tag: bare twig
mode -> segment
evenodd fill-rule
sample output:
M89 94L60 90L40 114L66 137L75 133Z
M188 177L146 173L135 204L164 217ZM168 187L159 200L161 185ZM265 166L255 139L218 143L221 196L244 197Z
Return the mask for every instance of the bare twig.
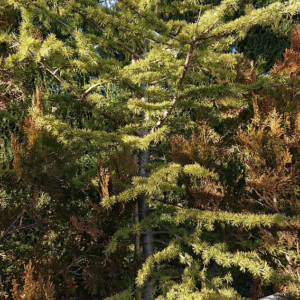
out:
M22 226L22 221L25 213L29 214L28 213L27 210L24 209L17 217L12 224L8 227L4 233L1 238L3 238L9 234L23 230L31 228L37 225L37 223L32 224L28 225ZM19 220L20 222L16 227L16 224Z
M202 5L201 5L198 16L195 29L194 32L194 36L198 28L201 15L202 9Z
M89 92L96 87L102 85L101 81L100 83L98 83L94 84L88 88L85 92L83 92L82 96L83 98L86 97Z
M13 230L17 227L15 225L17 221L21 219L27 211L24 208L21 213L17 215L17 217L13 222L7 229L4 233L1 238L4 238L10 231L12 228Z

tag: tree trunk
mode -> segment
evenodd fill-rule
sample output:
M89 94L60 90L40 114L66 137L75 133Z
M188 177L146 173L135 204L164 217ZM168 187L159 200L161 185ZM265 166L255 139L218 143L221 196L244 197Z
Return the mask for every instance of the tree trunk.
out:
M153 244L152 229L147 227L144 231L143 238L142 237L143 252L144 256L146 259L153 254ZM149 153L149 149L140 152L139 163L139 175L142 177L147 177L147 173L145 169L145 165L149 162L150 155ZM139 212L140 220L141 220L147 217L149 213L149 206L147 202L146 203L146 199L145 195L142 195L139 199ZM153 295L154 283L150 278L146 283L144 287L144 299L147 300L151 300L153 299Z
M135 236L135 277L137 274L138 269L140 266L140 236L141 235L137 234ZM135 224L139 223L139 205L137 200L134 204L134 220ZM135 300L141 300L141 291L138 289L136 289Z

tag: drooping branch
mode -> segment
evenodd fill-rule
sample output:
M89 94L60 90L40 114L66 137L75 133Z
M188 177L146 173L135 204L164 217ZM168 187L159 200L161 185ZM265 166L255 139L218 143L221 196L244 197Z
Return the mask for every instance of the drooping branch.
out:
M83 92L84 93L80 93L74 89L70 89L76 96L77 97L77 101L84 102L87 104L86 100L86 96L96 87L102 84L100 83L96 83L98 84L94 84ZM64 79L57 74L56 74L55 70L54 70L48 65L44 62L42 61L41 60L40 65L45 69L58 80L62 84L66 82ZM117 125L121 124L120 123L120 121L109 114L103 110L101 110L100 113L102 116L111 121Z
M84 91L85 92L80 93L76 90L74 88L70 88L73 94L77 97L77 101L84 102L87 104L86 97L94 88L100 85L101 85L101 83L98 83L94 84ZM66 84L66 80L61 77L61 76L57 74L56 70L55 70L47 64L45 60L40 60L42 61L39 61L40 66L47 71L56 79L62 84ZM101 115L111 121L117 125L119 125L120 121L103 110L99 112ZM33 50L29 50L29 52L32 56L36 56L36 54ZM20 42L15 38L17 37L13 37L14 42L20 45Z

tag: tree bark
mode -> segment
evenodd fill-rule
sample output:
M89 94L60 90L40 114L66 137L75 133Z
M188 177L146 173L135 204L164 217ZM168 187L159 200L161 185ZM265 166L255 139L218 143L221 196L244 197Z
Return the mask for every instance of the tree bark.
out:
M145 259L146 259L153 254L154 247L153 244L153 236L151 228L146 228L142 238L143 252ZM139 175L142 177L147 177L147 173L145 169L146 164L148 164L150 156L149 148L140 152L139 161ZM139 212L140 220L142 220L148 216L149 212L149 206L146 200L145 194L139 198ZM144 286L144 300L153 300L153 295L154 283L150 278Z
M137 272L140 265L140 258L141 254L140 247L140 236L141 235L137 234L135 236L135 277L137 274ZM139 223L139 205L137 200L134 204L134 223L137 224ZM137 300L141 300L141 291L138 289L136 289L135 299Z

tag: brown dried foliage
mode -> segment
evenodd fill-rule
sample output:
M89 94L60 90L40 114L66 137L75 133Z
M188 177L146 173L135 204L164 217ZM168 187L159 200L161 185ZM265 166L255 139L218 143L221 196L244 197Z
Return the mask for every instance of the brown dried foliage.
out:
M207 168L217 167L220 163L220 159L226 155L226 150L221 145L222 141L222 137L215 132L206 122L198 122L196 129L192 129L192 133L188 139L180 135L176 135L170 139L171 147L172 147L173 159L181 164L188 164L194 162L196 162Z
M294 195L294 190L296 186L297 176L297 169L298 163L292 160L291 148L293 144L287 131L287 127L281 115L275 109L264 117L257 113L250 124L247 132L243 130L239 130L237 137L241 145L243 163L246 169L246 188L250 193L254 192L255 201L261 205L274 212L278 212L288 204L294 207L296 199Z
M53 284L51 280L51 276L47 276L49 277L44 279L40 272L36 274L31 260L29 262L24 268L24 275L23 279L24 283L23 282L22 288L14 279L13 283L12 294L14 300L24 300L22 299L31 300L55 300L55 289Z
M18 137L17 139L13 133L10 133L11 137L11 146L12 152L14 156L13 161L13 165L16 172L18 176L20 176L22 175L22 171L21 154L21 148L18 142Z
M256 77L254 63L253 61L248 61L244 58L241 58L239 62L236 66L236 81L243 84L248 84L252 83L256 81Z
M96 225L93 219L89 221L85 221L84 218L73 216L70 219L72 223L78 231L82 233L85 232L89 234L94 240L98 240L103 234L103 231L99 230Z
M197 124L197 128L193 130L191 136L187 139L181 135L177 135L171 138L170 141L172 147L173 159L183 165L194 163L198 163L208 169L216 169L220 168L221 160L226 154L225 148L221 146L222 139L207 123L203 122ZM213 210L217 208L223 199L225 193L225 189L219 181L210 176L206 176L199 179L191 177L189 183L186 185L187 193L191 206L203 209L211 209Z
M266 90L260 95L253 94L253 104L254 116L247 130L239 130L237 136L240 143L241 156L245 171L246 191L245 198L253 204L257 204L267 212L274 212L287 214L295 218L293 221L287 222L284 227L277 230L261 229L259 235L262 240L260 244L261 249L286 249L270 256L275 266L277 264L278 280L275 289L280 292L289 293L295 299L300 299L299 254L299 230L300 224L298 220L300 212L299 197L299 181L298 174L300 158L299 144L300 138L300 124L299 101L296 97L300 95L299 89L300 53L300 24L292 30L291 47L285 51L283 60L276 63L270 72L274 75L285 73L291 78L291 84L283 85L276 88Z
M219 181L209 177L199 179L191 178L191 184L187 185L187 193L190 199L190 205L195 208L198 208L208 210L216 210L219 206L225 194L225 189Z
M109 157L111 168L110 170L111 174L111 180L110 187L115 195L123 191L126 187L126 185L130 184L133 176L137 175L137 165L136 156L132 154L130 147L124 147L124 148L116 151L112 154Z
M104 168L104 160L101 160L97 169L98 187L98 189L101 199L109 197L109 181L111 176L109 173L109 172L108 168Z
M43 38L42 33L38 27L37 27L33 33L33 38L41 43L43 40Z
M43 113L42 100L43 95L42 88L38 87L36 87L36 90L34 94L33 93L32 103L32 107L37 109L42 113Z
M282 61L279 60L273 67L270 72L275 75L279 74L284 72L291 76L295 77L299 74L300 66L300 51L299 53L300 47L300 25L297 25L292 31L291 43L291 47L290 49L286 49L284 55L284 60Z

